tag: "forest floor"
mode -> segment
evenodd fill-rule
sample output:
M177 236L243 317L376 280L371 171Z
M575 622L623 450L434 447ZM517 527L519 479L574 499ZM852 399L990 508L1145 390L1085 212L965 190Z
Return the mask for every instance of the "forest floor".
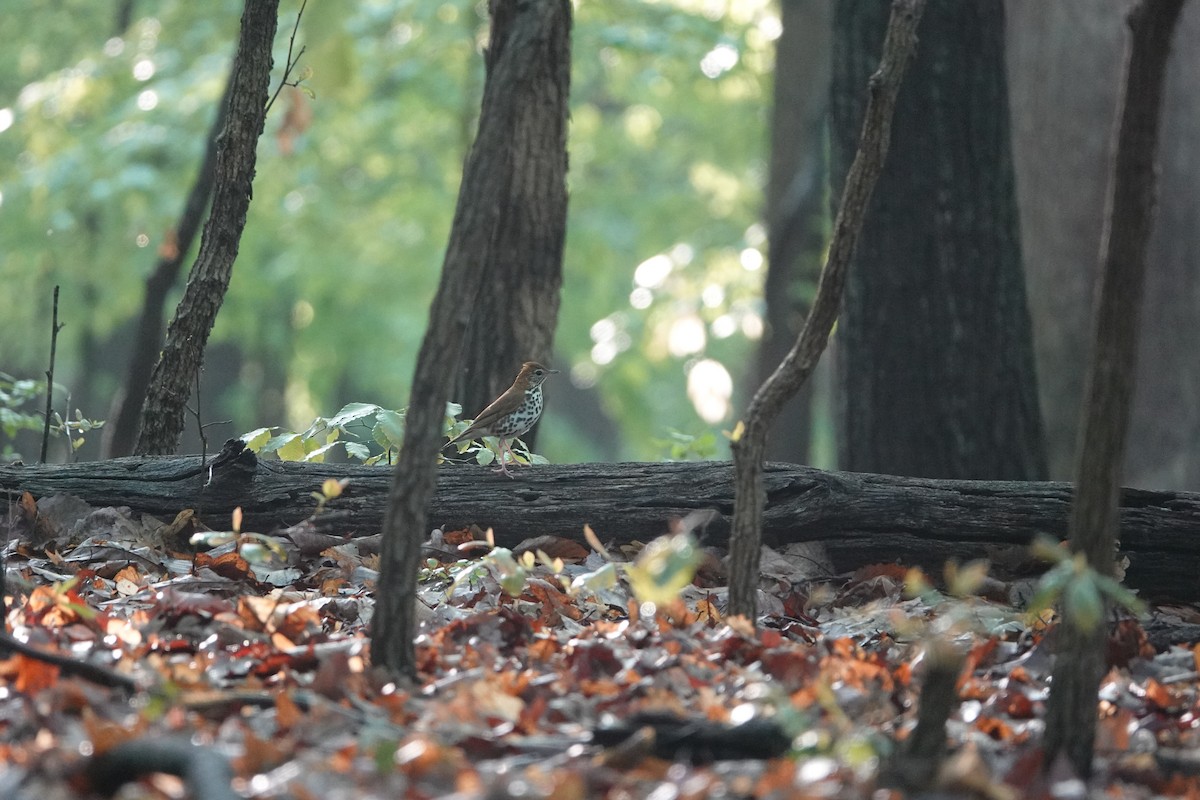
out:
M997 798L1084 796L1084 787L1061 760L1044 771L1039 743L1052 658L1053 623L1028 617L1007 599L1030 588L1000 583L971 568L949 582L976 588L974 596L954 597L927 588L910 598L915 575L891 564L820 582L798 580L774 558L762 583L760 628L723 617L726 595L718 554L702 553L694 581L680 586L670 547L653 564L636 545L605 557L570 541L543 537L527 549L545 552L531 568L485 549L458 550L480 532L449 532L430 542L420 584L422 610L417 683L392 682L369 666L369 629L378 581L378 555L361 552L353 540L317 547L301 526L276 539L278 550L249 534L196 555L162 550L160 521L63 499L34 507L27 497L8 513L7 627L19 640L109 669L137 683L132 693L19 654L0 661L0 797L48 800L86 796L97 788L98 758L143 744L205 754L198 762L230 765L236 796L260 798L500 798L907 797L914 793L885 786L903 771L903 742L914 726L925 653L933 640L951 645L966 659L947 733L949 752L930 788L950 796ZM1106 797L1200 796L1199 649L1185 644L1152 646L1143 629L1147 620L1197 622L1200 612L1191 607L1158 607L1113 625L1107 676L1102 684L1094 790ZM159 773L122 788L120 798L178 798L186 793L182 779ZM610 559L636 561L633 573ZM185 515L177 523L204 530Z

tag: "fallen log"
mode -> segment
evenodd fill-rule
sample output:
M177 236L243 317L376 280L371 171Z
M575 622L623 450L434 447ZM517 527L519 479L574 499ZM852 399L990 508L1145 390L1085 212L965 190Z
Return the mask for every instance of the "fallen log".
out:
M765 469L764 542L771 545L811 541L824 543L836 570L848 570L866 564L896 561L938 571L945 559L995 556L998 549L1026 546L1037 533L1063 538L1072 487L1067 483L939 480L827 471L775 462ZM441 468L429 523L450 530L473 524L494 529L498 544L510 547L528 537L551 534L582 541L582 525L589 524L603 540L647 540L667 530L671 520L705 508L718 512L701 534L707 543L727 544L733 504L732 467L729 462L579 464L520 468L514 481L474 465L446 464ZM260 461L249 452L224 455L204 466L199 457L135 457L64 465L0 466L0 491L31 493L35 497L69 493L95 506L121 506L170 520L180 510L191 507L209 527L224 527L234 507L243 508L243 530L267 531L297 523L314 513L312 493L328 478L349 479L345 494L328 504L349 536L378 533L392 476L391 467ZM1145 593L1182 600L1200 599L1200 493L1172 493L1125 489L1121 501L1121 550L1131 559L1125 581Z

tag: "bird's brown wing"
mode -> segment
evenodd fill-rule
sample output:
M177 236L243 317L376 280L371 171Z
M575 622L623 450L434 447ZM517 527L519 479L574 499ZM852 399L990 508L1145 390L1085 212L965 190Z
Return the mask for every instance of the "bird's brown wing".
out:
M474 436L487 435L486 431L498 420L514 411L520 404L521 398L510 391L503 394L480 412L470 426L460 434L446 444L448 445Z

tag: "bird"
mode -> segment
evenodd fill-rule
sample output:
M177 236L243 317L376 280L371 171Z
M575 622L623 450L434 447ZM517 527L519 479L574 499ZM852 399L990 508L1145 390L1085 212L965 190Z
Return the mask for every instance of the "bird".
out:
M487 436L500 437L499 468L492 471L514 478L507 468L505 454L513 454L509 440L520 437L530 430L540 417L543 409L542 383L552 374L557 374L558 370L551 369L537 362L530 361L524 363L511 387L479 413L469 427L445 444L444 448L461 441Z

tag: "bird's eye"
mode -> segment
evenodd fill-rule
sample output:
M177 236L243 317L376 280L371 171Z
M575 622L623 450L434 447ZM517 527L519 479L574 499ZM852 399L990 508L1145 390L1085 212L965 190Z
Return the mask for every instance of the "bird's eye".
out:
M542 369L536 369L534 373L535 375L540 376L544 373Z

